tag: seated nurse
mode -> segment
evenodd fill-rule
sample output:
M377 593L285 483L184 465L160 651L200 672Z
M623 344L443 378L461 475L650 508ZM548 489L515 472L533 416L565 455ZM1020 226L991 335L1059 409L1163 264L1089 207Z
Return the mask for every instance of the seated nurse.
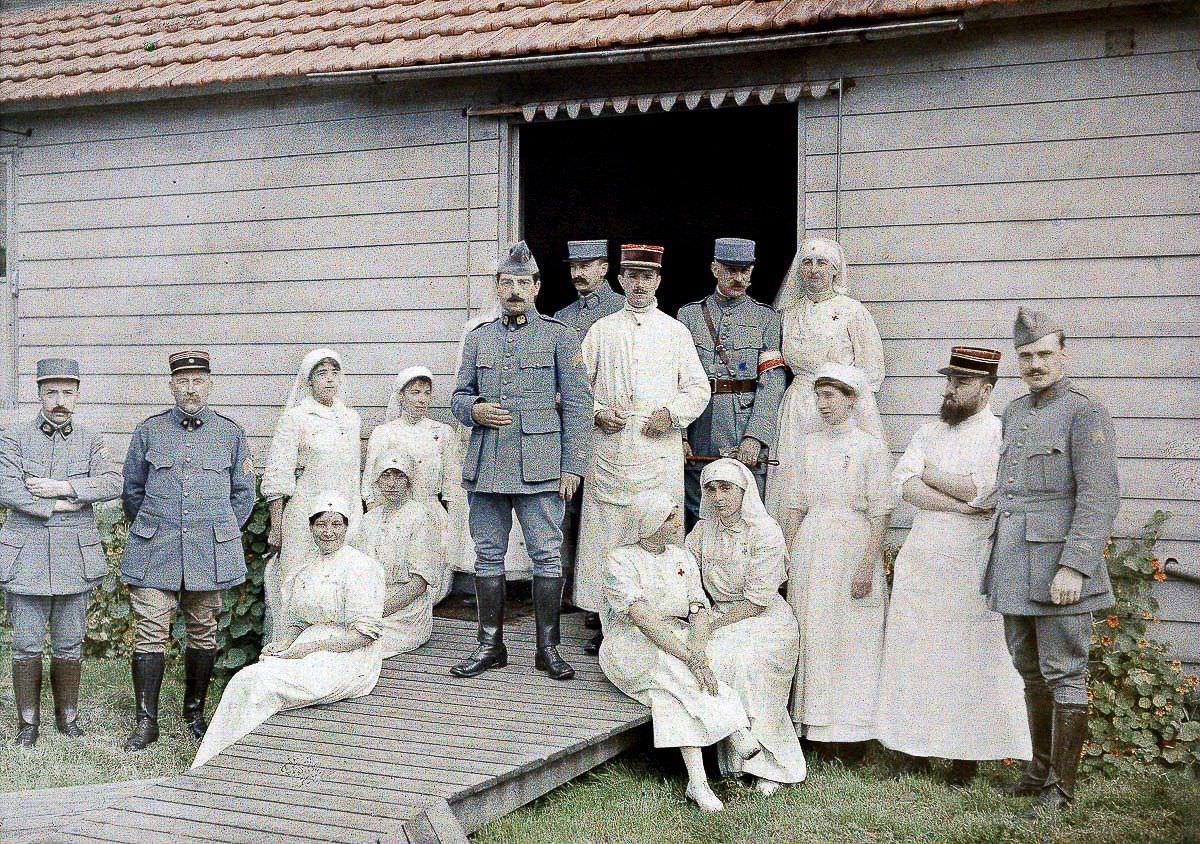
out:
M378 562L344 543L353 507L341 493L328 492L312 497L307 518L319 555L304 561L285 584L284 605L287 610L280 639L265 646L260 661L237 672L226 688L192 766L201 766L279 711L367 695L375 686L381 670L381 634L385 592L383 568Z
M679 747L690 779L685 794L706 811L715 812L725 808L706 780L701 748L728 738L738 756L750 760L762 750L750 733L748 716L736 691L716 678L705 650L713 620L693 554L682 547L668 544L682 526L681 513L674 496L651 490L634 497L631 507L640 541L614 549L607 556L604 587L606 601L605 636L599 653L600 665L610 680L626 694L651 708L655 747Z

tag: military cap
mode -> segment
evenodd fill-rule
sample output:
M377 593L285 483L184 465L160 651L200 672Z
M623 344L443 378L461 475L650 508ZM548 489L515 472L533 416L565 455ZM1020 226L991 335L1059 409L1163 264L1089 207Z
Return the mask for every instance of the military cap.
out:
M607 260L608 254L607 240L581 240L579 241L568 241L568 262L584 262L596 260Z
M538 265L527 244L522 240L510 246L507 253L498 263L496 267L496 275L533 276L539 273Z
M732 237L722 237L715 240L713 256L716 261L726 265L742 267L751 265L755 263L755 241L747 239Z
M168 363L172 375L182 371L195 370L206 372L211 372L209 354L203 351L192 350L174 353L169 356Z
M621 267L644 268L660 270L662 266L664 249L662 246L633 244L623 244L621 248Z
M36 382L40 383L47 380L63 379L68 380L80 381L79 366L78 362L72 359L62 358L50 358L38 360L36 367Z
M942 375L972 377L993 376L997 374L1000 360L1002 356L1001 352L989 349L963 346L954 346L951 351L949 365L938 370Z
M1061 328L1042 312L1020 306L1014 324L1014 346L1019 347L1033 343L1052 333L1061 332Z

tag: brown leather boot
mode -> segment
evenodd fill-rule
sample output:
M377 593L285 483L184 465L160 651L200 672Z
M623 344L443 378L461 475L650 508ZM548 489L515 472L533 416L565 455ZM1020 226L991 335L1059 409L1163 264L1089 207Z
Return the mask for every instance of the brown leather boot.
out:
M1044 786L1036 798L1029 815L1047 811L1063 811L1072 804L1077 771L1088 728L1088 708L1086 704L1055 704L1053 711L1052 744L1050 771Z
M81 672L81 660L54 657L51 662L51 683L55 706L55 719L56 729L61 733L73 738L82 738L85 734L78 724L78 702Z
M1052 693L1048 687L1040 686L1031 689L1027 687L1025 691L1025 699L1032 746L1032 758L1021 777L1013 784L1002 790L1012 796L1033 796L1039 794L1045 784L1050 768L1054 703Z
M12 679L18 719L18 730L14 745L27 749L34 747L37 740L40 721L40 696L43 666L41 657L30 659L12 659Z

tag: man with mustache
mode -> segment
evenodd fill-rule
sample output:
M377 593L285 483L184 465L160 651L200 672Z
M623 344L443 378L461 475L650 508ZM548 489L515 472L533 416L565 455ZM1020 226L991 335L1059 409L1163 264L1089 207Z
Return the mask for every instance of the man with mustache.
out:
M598 320L620 310L624 305L624 297L613 290L606 278L609 269L608 256L608 242L604 240L568 241L568 263L570 278L579 298L554 314L554 318L574 327L581 342L592 325Z
M781 323L779 313L747 296L755 261L755 241L727 236L716 240L711 268L717 287L711 295L681 307L676 318L688 328L709 379L713 401L690 427L684 444L690 460L685 473L685 501L689 522L696 521L701 495L699 477L706 461L722 457L734 457L753 471L761 495L765 490L767 445L774 442L779 409L785 387L784 362L781 352Z
M623 245L620 281L626 295L625 308L595 323L584 339L582 349L595 398L596 446L583 493L574 603L585 611L599 613L606 605L603 582L607 554L614 548L637 541L632 503L637 494L656 489L682 500L684 462L681 432L703 412L710 398L708 380L686 327L657 309L656 292L660 284L663 250L661 246ZM597 653L604 634L599 633L584 649Z
M221 606L221 590L242 584L247 576L240 529L250 517L256 496L256 478L245 433L240 425L207 406L212 384L210 356L204 351L184 351L169 355L170 389L176 405L139 423L132 436L124 465L123 507L130 526L121 566L135 620L131 668L135 695L135 726L123 749L139 751L159 738L158 703L172 623L177 610L185 616L188 644L184 654L185 682L182 716L194 738L202 739L207 728L203 709L217 654L216 629Z
M919 428L892 474L895 491L916 508L911 529L896 560L887 617L877 719L878 737L883 744L906 755L898 774L928 771L931 757L954 759L947 778L952 785L965 786L976 774L979 759L1030 758L1020 680L1006 653L1003 617L989 609L979 589L990 549L991 511L984 503L994 488L1001 443L1001 423L991 411L990 400L1002 354L994 350L961 346L951 349L949 365L938 371L946 377L939 419Z
M5 590L12 629L12 680L18 719L16 746L32 749L38 737L44 644L48 628L52 639L51 682L55 706L55 726L59 732L76 739L85 735L78 723L78 701L83 643L87 627L87 608L93 588L110 570L96 525L92 504L119 496L120 472L101 435L73 420L80 385L79 364L72 359L44 359L37 362L36 375L41 411L34 419L6 431L0 441L0 502L9 509L0 536L0 587Z
M1086 739L1088 712L1087 662L1092 630L1092 613L1115 604L1104 553L1120 502L1113 425L1105 407L1078 390L1066 376L1068 358L1064 332L1043 313L1021 307L1014 323L1014 342L1020 374L1031 392L1010 402L1003 415L1003 439L996 492L994 544L982 586L992 609L1004 614L1006 636L1014 665L1024 681L1033 759L1011 793L1035 797L1034 812L1063 810L1072 803L1078 762Z
M613 290L606 278L609 269L607 240L579 240L567 242L570 279L579 298L554 314L555 318L575 328L581 343L590 327L598 320L622 309L625 297ZM577 538L581 504L581 497L578 491L567 503L563 527L564 536L563 559L565 579L569 586L573 582L574 543ZM585 613L585 626L597 631L601 624L596 613Z
M533 565L533 590L537 643L534 667L556 680L570 679L575 672L558 652L563 579L560 556L565 502L575 494L588 462L588 430L591 424L592 398L575 331L558 320L538 314L534 304L540 285L539 267L524 241L513 245L496 269L495 284L502 316L474 327L466 336L456 389L451 400L451 411L471 432L463 469L463 483L468 492L470 533L476 548L475 581L479 620L478 649L450 670L454 676L472 677L507 664L508 653L503 641L505 564L514 511L521 525Z

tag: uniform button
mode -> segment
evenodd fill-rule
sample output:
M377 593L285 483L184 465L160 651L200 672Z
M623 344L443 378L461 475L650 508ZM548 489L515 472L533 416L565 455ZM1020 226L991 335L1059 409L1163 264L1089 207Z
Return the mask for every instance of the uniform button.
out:
M182 533L186 533L188 532L188 528L186 527L182 527L181 531Z
M1005 511L1001 514L1005 517L1009 517L1012 515L1010 511Z
M1010 477L1007 482L1010 484L1014 484L1016 482L1015 479L1015 478Z
M1013 498L1015 493L1009 492L1007 494L1006 492L1006 497L1011 498Z

